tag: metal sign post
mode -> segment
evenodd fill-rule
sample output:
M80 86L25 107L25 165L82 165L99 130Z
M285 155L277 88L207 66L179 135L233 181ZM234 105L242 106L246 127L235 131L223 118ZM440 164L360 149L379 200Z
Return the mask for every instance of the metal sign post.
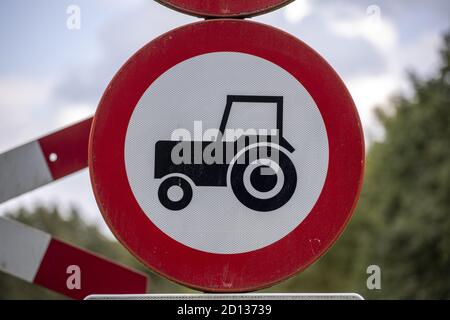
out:
M135 300L158 301L164 300L173 301L212 301L216 300L225 301L276 301L281 300L296 301L319 300L364 300L362 296L352 293L336 293L322 294L307 293L303 294L158 294L136 295L91 295L85 298L88 300Z

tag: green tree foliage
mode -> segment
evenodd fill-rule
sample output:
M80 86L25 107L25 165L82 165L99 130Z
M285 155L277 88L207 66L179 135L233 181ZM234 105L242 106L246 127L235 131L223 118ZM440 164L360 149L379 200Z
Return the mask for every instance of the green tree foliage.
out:
M450 133L450 36L446 36L442 56L442 68L435 78L423 81L411 76L415 94L412 98L398 98L394 104L394 116L389 116L389 112L379 111L379 116L385 128L386 134L384 142L373 145L371 152L371 162L368 168L366 202L362 214L371 215L381 215L382 221L378 238L374 243L374 261L378 261L384 272L384 296L390 298L450 298Z
M394 98L389 106L377 110L378 119L385 129L385 136L382 142L375 143L371 146L367 156L365 182L357 210L347 229L330 252L302 274L273 289L277 291L291 291L358 292L369 298L450 299L450 138L450 34L444 38L441 69L435 77L424 81L412 75L411 82L414 92L412 96ZM368 290L366 285L368 265L380 265L382 290Z

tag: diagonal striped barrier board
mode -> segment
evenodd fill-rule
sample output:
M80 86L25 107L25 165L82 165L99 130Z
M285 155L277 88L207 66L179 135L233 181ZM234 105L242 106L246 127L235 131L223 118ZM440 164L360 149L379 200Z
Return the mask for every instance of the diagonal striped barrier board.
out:
M8 219L0 217L0 270L26 281L63 294L74 299L83 299L92 294L142 294L146 292L147 284L147 277L143 274L118 264L102 257L53 238L49 234Z
M91 118L36 140L28 143L6 152L0 155L0 204L13 198L38 188L87 167L88 157L88 144L92 118Z

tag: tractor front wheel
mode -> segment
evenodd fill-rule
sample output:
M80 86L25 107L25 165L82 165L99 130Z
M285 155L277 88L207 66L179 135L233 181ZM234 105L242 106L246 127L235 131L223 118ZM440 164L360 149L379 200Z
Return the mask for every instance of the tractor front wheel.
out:
M193 193L192 188L189 182L185 179L181 177L172 176L164 180L161 184L158 191L158 196L161 204L166 208L173 211L178 211L183 209L187 207L190 203L192 199Z

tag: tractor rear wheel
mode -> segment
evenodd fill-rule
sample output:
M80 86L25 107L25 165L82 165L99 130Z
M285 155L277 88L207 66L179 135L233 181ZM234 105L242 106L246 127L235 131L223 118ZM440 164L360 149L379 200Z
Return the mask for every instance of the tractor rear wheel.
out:
M272 157L264 158L259 158L253 161L251 160L245 163L245 159L249 159L250 149L244 153L236 160L231 169L231 186L234 193L238 200L247 207L256 211L265 212L273 211L278 209L285 205L291 198L295 191L297 184L297 173L294 165L288 156L280 150L270 147L269 155L276 151L279 155L277 161ZM245 157L242 162L238 162L240 157Z

